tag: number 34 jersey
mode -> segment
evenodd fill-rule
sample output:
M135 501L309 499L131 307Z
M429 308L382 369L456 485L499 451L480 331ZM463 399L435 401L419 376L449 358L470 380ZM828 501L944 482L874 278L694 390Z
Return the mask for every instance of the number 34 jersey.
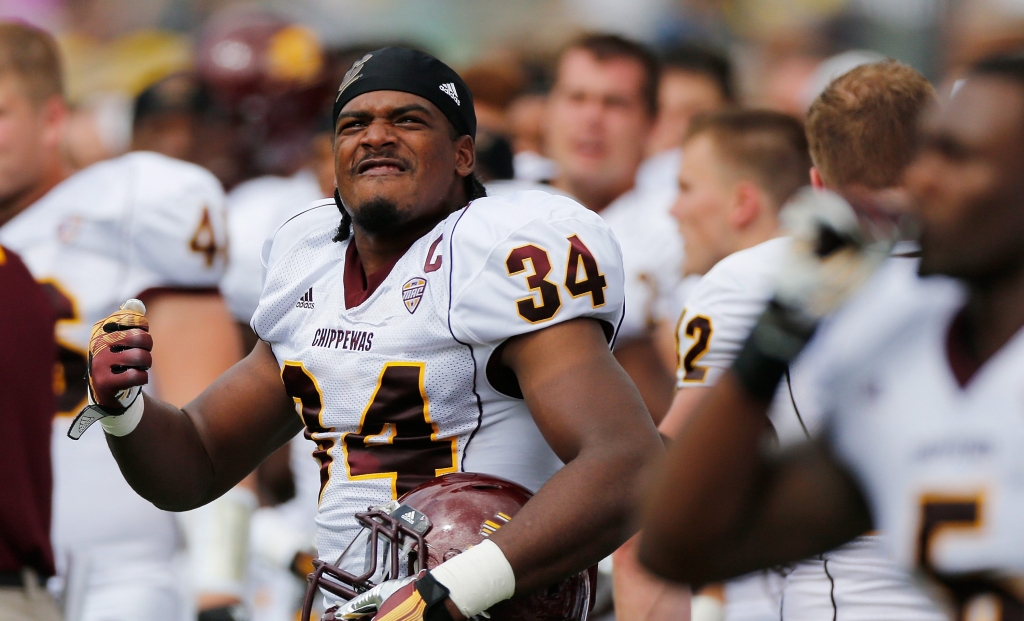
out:
M610 345L624 310L621 255L618 243L601 218L568 198L532 191L477 200L451 215L415 243L397 262L365 277L354 242L333 242L340 218L333 201L322 201L280 227L270 247L264 292L251 324L258 335L273 347L287 392L296 402L322 469L317 547L322 558L336 560L358 531L353 514L390 500L436 476L459 471L487 473L515 481L535 491L562 465L545 441L524 402L514 375L499 363L505 340L582 316L600 321Z

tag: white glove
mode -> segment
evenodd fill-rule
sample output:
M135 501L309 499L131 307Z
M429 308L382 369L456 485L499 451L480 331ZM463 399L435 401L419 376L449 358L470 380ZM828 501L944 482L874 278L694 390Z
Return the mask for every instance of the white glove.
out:
M809 323L814 323L835 310L861 286L889 255L896 238L895 221L876 212L856 212L845 199L830 191L805 188L786 204L780 214L781 223L793 239L793 245L778 274L775 289L775 301L792 312L801 315Z
M360 619L375 614L381 605L397 591L417 579L417 576L410 576L405 578L385 581L340 606L334 614L335 619L342 620Z

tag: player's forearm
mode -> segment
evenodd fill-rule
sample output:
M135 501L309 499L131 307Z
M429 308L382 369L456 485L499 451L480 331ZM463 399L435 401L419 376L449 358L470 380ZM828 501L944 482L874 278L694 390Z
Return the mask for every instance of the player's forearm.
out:
M663 450L659 436L651 434L642 437L620 438L621 444L584 451L549 480L511 522L492 537L503 550L516 574L516 593L521 594L549 585L596 563L613 552L635 531L631 524L640 474L651 459L656 458Z
M761 445L767 426L767 403L750 397L739 387L731 373L726 373L680 429L671 446L664 468L656 477L645 502L642 534L639 555L642 563L655 573L668 579L686 582L705 577L708 571L704 566L712 562L713 556L727 544L751 509L761 466Z
M210 500L210 491L215 481L212 462L193 421L187 413L171 405L146 396L144 403L144 414L135 429L127 435L120 437L106 434L108 445L129 485L141 496L163 510L182 511L195 508Z
M727 579L755 570L793 562L830 550L871 529L871 521L868 508L856 485L846 471L830 459L822 446L805 445L780 457L762 460L753 500L749 506L749 515L745 516L735 534L693 567L680 567L676 570L685 573L680 579L696 584Z

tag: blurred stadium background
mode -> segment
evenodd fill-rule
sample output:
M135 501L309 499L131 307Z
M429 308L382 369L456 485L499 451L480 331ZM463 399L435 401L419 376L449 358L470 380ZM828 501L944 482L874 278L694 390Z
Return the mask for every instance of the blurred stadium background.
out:
M516 0L268 0L260 3L225 0L2 0L0 17L22 19L57 33L67 59L67 91L76 112L70 149L79 166L126 151L130 146L134 97L164 77L204 65L203 40L219 26L264 11L299 25L277 39L271 54L277 78L329 93L356 51L387 42L400 42L424 48L463 71L473 66L483 69L478 80L482 103L494 106L493 127L521 140L519 122L529 122L508 111L519 96L544 94L551 59L561 44L580 32L598 30L621 33L663 50L681 42L697 41L726 50L735 63L742 102L799 114L833 71L822 61L851 50L868 50L909 63L938 83L954 74L956 67L984 52L1015 46L1024 38L1024 0L628 0ZM288 145L261 157L256 170L217 171L228 187L260 172L290 173L282 162L296 162ZM296 109L283 116L270 102L243 104L243 116L303 119ZM228 84L226 97L236 104L251 90L273 91L274 87ZM221 47L219 66L245 64L244 52ZM293 133L292 128L260 127L260 133ZM215 155L207 155L205 163L216 170Z

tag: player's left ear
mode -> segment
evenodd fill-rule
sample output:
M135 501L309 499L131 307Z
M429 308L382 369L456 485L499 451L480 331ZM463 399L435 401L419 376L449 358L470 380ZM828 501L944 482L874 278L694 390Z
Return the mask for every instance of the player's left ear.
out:
M741 181L736 186L734 203L730 219L732 226L739 230L745 228L758 219L765 203L762 193L756 185L747 181Z
M475 167L475 151L474 140L468 135L462 135L455 139L455 158L456 172L461 176L465 177L472 173Z

